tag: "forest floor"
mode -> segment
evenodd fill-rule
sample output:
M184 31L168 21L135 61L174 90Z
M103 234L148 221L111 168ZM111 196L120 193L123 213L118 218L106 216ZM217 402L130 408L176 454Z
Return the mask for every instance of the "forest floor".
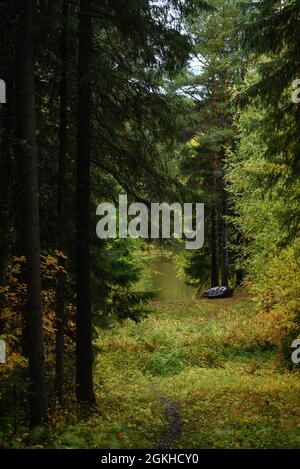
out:
M275 347L271 345L261 322L257 320L253 302L245 293L238 293L232 299L167 302L154 302L152 306L153 312L139 324L129 321L101 332L96 343L97 351L95 377L98 411L78 424L70 425L56 433L53 443L54 447L106 448L300 448L300 372L289 372L279 367Z

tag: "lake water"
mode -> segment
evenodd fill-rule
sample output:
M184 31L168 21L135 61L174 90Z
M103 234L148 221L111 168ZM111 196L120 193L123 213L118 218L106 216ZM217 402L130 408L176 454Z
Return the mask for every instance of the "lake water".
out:
M155 301L165 301L188 300L194 299L195 295L195 289L189 285L186 284L182 278L178 278L178 271L175 264L167 260L165 261L154 261L145 267L143 277L141 282L143 287L149 289L158 290L158 295Z

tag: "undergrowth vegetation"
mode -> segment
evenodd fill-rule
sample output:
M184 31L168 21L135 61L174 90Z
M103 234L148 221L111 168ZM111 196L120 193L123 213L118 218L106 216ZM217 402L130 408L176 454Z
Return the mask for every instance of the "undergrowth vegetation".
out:
M61 448L115 448L158 447L168 425L164 410L164 399L177 403L180 409L182 430L180 439L174 442L174 448L273 448L300 447L299 405L300 401L300 376L296 370L288 370L279 362L276 338L272 332L272 322L266 320L267 314L257 313L256 302L241 291L233 298L219 301L201 300L174 302L152 302L153 313L139 323L128 319L121 324L113 324L104 331L100 330L95 342L96 351L95 370L98 408L91 414L82 415L82 411L71 402L64 412L57 411L56 421L52 422L53 431L49 437L49 446ZM34 436L30 444L36 447L46 444ZM82 419L78 425L78 412Z

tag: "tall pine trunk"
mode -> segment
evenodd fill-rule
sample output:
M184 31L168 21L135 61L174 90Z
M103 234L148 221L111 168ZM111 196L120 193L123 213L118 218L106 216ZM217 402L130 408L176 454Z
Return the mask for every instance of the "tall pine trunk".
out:
M90 241L89 237L90 223L90 163L91 141L91 98L90 73L92 58L92 33L91 10L91 0L80 0L79 41L78 88L77 147L77 176L76 199L76 302L77 308L76 327L76 395L78 400L90 403L95 403L93 387L92 362L92 325L90 279Z
M217 153L213 151L211 159L211 169L212 173L211 180L211 188L212 194L214 198L213 203L211 209L211 287L217 286L219 284L218 261L218 220L216 199L217 193Z
M67 43L68 37L68 18L69 0L62 0L62 26L60 50L61 69L60 78L60 112L59 135L58 181L57 202L57 243L59 251L65 252L65 246L66 242L65 235L66 203L66 196L65 192L66 180L66 166L67 144L67 104L68 100L67 85L67 77L68 47ZM65 315L64 276L60 273L57 284L57 309L56 332L56 365L55 386L57 398L61 402L63 398L64 352L64 325ZM65 267L64 259L60 258L60 263L61 267Z
M226 189L225 173L225 169L223 165L222 174L222 209L221 232L221 259L222 264L221 269L221 277L222 285L228 287L229 277L228 254L228 227L226 217L228 214L228 199Z
M47 396L45 376L45 367L43 341L41 289L39 204L36 133L33 42L33 0L17 0L18 28L16 51L16 112L18 151L18 156L23 162L23 178L20 182L24 187L24 211L23 215L24 233L24 242L26 261L27 304L26 309L27 347L29 365L30 393L30 420L32 426L45 424L47 417Z
M244 277L244 271L242 267L240 266L239 266L236 271L236 287L241 286L243 285ZM236 243L239 248L240 248L244 245L242 233L238 233L237 237L237 241ZM236 264L238 264L239 265L241 261L240 259L236 258ZM239 252L239 256L241 254L240 250Z
M217 286L219 283L218 260L218 223L217 198L217 169L218 157L217 153L214 149L211 154L211 190L213 199L212 203L211 212L211 287ZM215 99L215 84L213 81L212 85L211 108L211 112L212 122L217 126L217 115Z
M12 156L13 140L14 119L13 96L13 91L14 87L12 74L8 73L2 76L6 84L6 95L7 101L5 105L1 105L5 109L1 109L0 124L1 128L0 147L0 231L1 235L0 252L0 285L4 285L6 265L11 252L12 238L12 219L11 210L13 199L11 191L13 184L13 160ZM0 334L4 334L4 320L0 313ZM2 309L2 303L3 297L1 294L0 301L0 312ZM12 70L10 66L9 72Z
M0 29L0 79L4 81L5 85L5 91L6 103L0 103L0 231L1 235L0 252L0 285L2 285L5 277L5 270L6 264L11 252L11 246L13 241L12 230L12 215L13 211L11 207L13 200L12 190L13 184L13 154L14 132L15 117L14 100L14 77L15 73L14 64L14 34L11 30L10 26L15 19L15 14L13 2L0 6L0 14L2 26ZM0 316L0 335L2 332Z

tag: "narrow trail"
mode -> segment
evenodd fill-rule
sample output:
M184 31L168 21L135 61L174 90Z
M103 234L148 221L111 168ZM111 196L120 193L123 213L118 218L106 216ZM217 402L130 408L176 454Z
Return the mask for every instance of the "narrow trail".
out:
M167 424L165 429L154 447L158 449L175 449L177 443L183 435L183 423L182 418L181 405L179 400L174 400L167 396L159 396L158 401L164 406L164 414ZM209 311L202 315L202 319L203 323L209 320L217 318L217 317L223 309L217 308L218 304L211 302L210 305ZM189 303L193 305L198 304L198 301L192 300L190 302L184 301L169 302L167 301L159 302L162 309L168 305L176 305L176 307L181 304L185 306Z
M174 400L167 396L159 396L158 399L159 403L163 405L164 410L163 411L167 424L165 429L161 435L155 446L156 449L175 449L177 443L183 435L184 428L182 418L181 405L179 400ZM217 305L212 302L210 304L212 308L202 316L202 321L205 322L214 318L217 318L221 311L218 307L212 307ZM185 307L189 302L185 301L178 301L174 302L163 301L159 303L162 308L169 304L178 306L182 303ZM199 301L191 300L190 303L193 305ZM153 385L151 386L153 390Z
M165 416L167 420L167 426L163 434L160 439L156 445L156 449L171 449L175 448L177 442L180 438L182 434L182 419L180 411L180 403L172 400L166 397L160 397L159 399L161 403L165 406L164 411Z

